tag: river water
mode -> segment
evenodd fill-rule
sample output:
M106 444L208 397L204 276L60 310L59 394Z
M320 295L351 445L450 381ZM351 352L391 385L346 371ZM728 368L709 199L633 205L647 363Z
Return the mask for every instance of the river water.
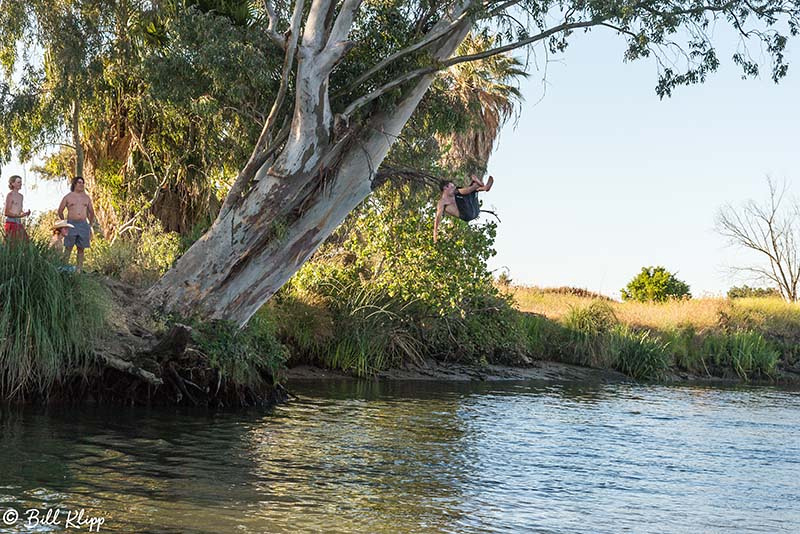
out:
M135 409L0 409L0 532L88 532L89 522L75 529L77 511L86 510L82 520L102 518L101 532L143 533L382 532L540 532L555 533L800 532L800 392L768 388L719 388L627 385L562 385L527 383L382 383L341 381L293 384L300 399L271 410L222 413ZM49 525L26 523L26 510L60 513Z

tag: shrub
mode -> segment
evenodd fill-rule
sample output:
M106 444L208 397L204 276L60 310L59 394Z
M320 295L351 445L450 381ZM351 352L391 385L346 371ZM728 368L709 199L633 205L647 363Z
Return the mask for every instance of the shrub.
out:
M263 383L266 371L274 380L287 359L288 353L285 346L280 343L276 336L276 327L265 310L260 310L250 320L245 328L241 329L234 323L227 321L211 321L207 322L191 321L193 340L208 357L211 364L219 370L221 375L239 384L254 386Z
M14 398L34 388L43 393L56 381L73 373L82 371L91 360L90 353L103 328L108 308L109 297L98 283L86 275L75 275L62 270L61 256L41 242L31 241L0 245L0 398Z
M641 272L629 282L627 286L621 290L622 299L626 301L631 300L646 302L650 301L661 302L674 298L691 297L689 286L664 268L665 267L643 267Z
M112 241L96 237L92 242L91 253L87 254L86 264L87 268L135 285L144 285L152 283L171 267L178 255L181 245L178 233L164 231L160 223L154 217L146 217L141 229L129 232Z
M755 288L745 285L741 286L737 286L731 287L727 293L728 299L747 298L781 297L780 292L774 288Z

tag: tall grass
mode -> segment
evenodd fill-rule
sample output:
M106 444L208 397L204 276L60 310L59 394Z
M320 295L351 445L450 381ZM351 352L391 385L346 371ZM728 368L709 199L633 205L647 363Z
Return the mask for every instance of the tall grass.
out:
M723 368L731 368L742 380L747 380L753 377L768 377L773 375L780 355L779 351L770 345L760 333L747 330L737 330L726 334L718 334L710 335L704 340L703 351L708 354L712 363Z
M613 359L609 341L612 331L617 325L618 321L613 309L607 302L600 300L595 300L584 306L572 306L563 319L564 326L570 331L573 344L572 349L575 359L575 363L591 366L608 366Z
M328 367L345 371L363 377L373 375L380 370L409 361L420 361L423 346L410 310L412 304L391 296L380 288L365 282L344 282L332 278L319 284L314 291L294 290L282 293L272 308L279 322L279 337L298 351L301 358L320 362Z
M620 326L615 329L611 338L611 352L613 356L613 367L625 374L638 380L657 380L663 378L670 364L670 360L668 352L668 345L652 335L649 331L636 331L627 326Z
M109 297L98 283L87 276L67 273L61 268L61 257L41 242L16 242L0 245L0 399L12 399L32 390L43 393L56 381L72 373L85 369L94 342L101 333L108 308Z
M328 366L352 372L358 376L368 376L391 365L397 365L404 361L417 361L421 359L420 350L422 345L415 334L414 324L410 321L407 311L409 304L389 296L383 291L369 284L362 284L331 282L328 286L328 293L336 323L336 333L322 359Z

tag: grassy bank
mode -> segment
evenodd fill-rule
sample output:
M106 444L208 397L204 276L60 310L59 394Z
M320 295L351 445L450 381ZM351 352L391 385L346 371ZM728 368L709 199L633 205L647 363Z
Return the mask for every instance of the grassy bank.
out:
M513 287L509 289L519 310L528 314L529 340L538 357L591 365L613 367L637 378L660 378L671 372L683 372L698 376L737 378L744 380L781 378L786 370L797 370L800 351L800 305L787 303L777 298L722 299L718 298L675 300L662 303L617 302L567 289L560 290L520 287Z

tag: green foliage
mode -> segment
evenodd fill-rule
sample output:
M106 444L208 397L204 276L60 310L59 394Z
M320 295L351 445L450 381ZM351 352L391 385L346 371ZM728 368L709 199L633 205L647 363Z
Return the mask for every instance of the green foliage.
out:
M584 307L571 307L563 320L563 324L570 331L572 359L576 363L592 366L608 366L613 360L613 355L610 351L609 340L613 329L619 324L613 310L607 302L601 300L597 300Z
M288 356L287 348L279 342L276 336L276 327L266 310L261 310L250 320L245 328L240 330L235 323L223 321L191 321L193 340L208 357L212 365L220 371L221 376L238 384L257 386L263 384L267 378L276 379Z
M55 382L82 371L92 360L91 351L103 328L108 308L109 297L100 285L88 276L71 274L63 270L59 255L40 242L32 241L0 245L0 400L18 397L32 391L43 393Z
M158 221L151 217L146 217L141 229L133 230L113 241L103 239L96 234L86 260L86 268L137 285L146 285L155 281L172 266L180 251L180 236L173 232L165 232Z
M703 341L703 351L708 354L711 362L718 366L732 368L739 377L746 381L752 376L763 377L773 376L780 353L765 340L762 334L748 330L736 330L728 333L710 335Z
M781 297L780 292L774 288L766 288L750 287L746 285L738 286L731 287L727 293L727 297L730 299L745 298L752 298Z
M626 288L620 290L623 301L633 300L643 302L662 302L672 298L691 297L689 286L663 267L643 267L641 272L629 282Z
M637 380L657 380L663 377L670 364L668 345L652 335L649 331L638 332L626 326L619 326L614 329L611 339L611 351L614 357L613 366L623 373Z
M544 316L532 313L521 312L519 315L520 327L524 336L526 354L533 358L544 360L555 360L572 361L570 356L565 356L565 352L570 352L571 331L558 322L551 320Z
M706 356L701 349L701 337L696 331L694 325L689 324L670 329L660 334L660 337L668 348L675 364L679 368L694 373L699 373L708 374L708 369L705 360Z

